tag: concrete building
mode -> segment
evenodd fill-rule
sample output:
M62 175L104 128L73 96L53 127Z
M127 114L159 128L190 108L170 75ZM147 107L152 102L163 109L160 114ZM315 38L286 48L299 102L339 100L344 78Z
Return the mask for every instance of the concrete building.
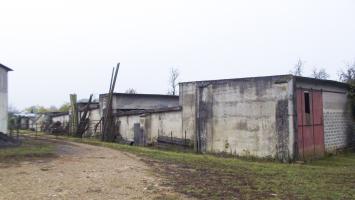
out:
M61 126L65 127L69 126L69 113L67 112L60 112L53 114L51 117L52 123L58 123L58 121L61 125Z
M139 123L140 119L140 115L154 110L158 110L174 108L179 106L179 97L174 95L148 94L138 94L118 93L114 93L113 96L112 103L113 113L118 117L117 119L120 123L120 132L123 138L128 141L133 141L134 135L134 124ZM103 116L104 109L106 109L106 102L108 95L106 94L101 94L99 99L100 105L100 116ZM130 116L123 120L119 121L120 117L118 116Z
M1 64L0 65L0 132L3 133L7 133L8 131L8 72L13 70Z
M94 137L101 133L101 124L100 105L98 99L95 99L90 103L89 108L87 115L89 122L87 131L84 133L84 137ZM78 110L79 122L83 115L88 105L88 99L81 99L83 100L79 100L77 104Z
M143 144L153 144L170 138L172 143L190 144L199 152L226 153L241 156L249 156L274 158L282 161L299 160L306 160L322 156L326 153L347 147L351 143L354 136L352 131L353 123L348 95L348 85L339 82L286 75L276 76L206 81L180 83L179 107L148 110L143 113L124 113L119 115L120 127L120 132L123 138L130 140L143 140Z
M17 119L17 123L18 128L23 130L32 129L33 125L33 124L37 118L37 114L31 113L20 113L13 115L16 116Z
M112 106L115 114L121 111L144 110L151 109L166 108L171 107L175 107L179 105L179 97L174 95L147 94L138 94L118 93L113 93ZM101 94L99 100L101 112L105 108L106 104L107 94Z

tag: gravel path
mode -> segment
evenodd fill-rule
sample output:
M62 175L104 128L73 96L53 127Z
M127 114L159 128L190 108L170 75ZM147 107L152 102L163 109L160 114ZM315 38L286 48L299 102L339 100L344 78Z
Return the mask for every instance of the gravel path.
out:
M150 168L136 156L107 148L93 146L82 144L51 140L56 145L57 149L58 157L54 158L38 159L23 161L9 164L7 163L0 163L0 200L33 199L118 199L185 199L183 196L172 192L169 188L160 187L161 180L155 176Z

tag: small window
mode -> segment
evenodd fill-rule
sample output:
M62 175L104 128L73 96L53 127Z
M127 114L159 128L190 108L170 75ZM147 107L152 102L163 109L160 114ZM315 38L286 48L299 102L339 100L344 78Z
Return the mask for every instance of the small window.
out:
M306 114L310 114L310 96L309 92L305 92L304 94L305 104L304 103L305 107L305 112Z

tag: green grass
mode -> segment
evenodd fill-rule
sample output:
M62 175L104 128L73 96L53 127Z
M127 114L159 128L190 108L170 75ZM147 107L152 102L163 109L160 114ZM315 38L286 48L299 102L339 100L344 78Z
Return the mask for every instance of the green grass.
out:
M128 152L136 155L142 157L144 161L154 168L156 172L165 178L164 184L173 187L176 191L201 199L355 199L355 153L347 153L330 157L304 164L285 164L268 161L250 161L234 158L224 158L211 155L201 155L192 153L188 153L169 151L164 151L151 148L135 147L113 143L107 143L88 139L66 138L62 137L62 139L115 149L121 151Z
M48 144L41 142L38 141L25 139L20 146L5 148L0 149L0 161L4 161L8 159L16 159L30 157L46 157L54 155L54 149L53 145Z

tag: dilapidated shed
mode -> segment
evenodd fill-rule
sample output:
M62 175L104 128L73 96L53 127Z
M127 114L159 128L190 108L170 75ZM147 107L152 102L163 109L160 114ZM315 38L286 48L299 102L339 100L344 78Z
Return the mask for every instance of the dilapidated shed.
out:
M184 130L194 137L197 150L201 152L224 152L244 156L270 157L285 161L297 159L305 160L323 156L327 152L347 147L351 143L353 135L353 122L351 116L350 102L348 98L348 85L339 82L287 75L277 76L194 82L180 83L180 101L182 108L182 125Z
M130 111L144 110L164 108L175 107L179 105L179 97L174 95L149 94L141 94L119 93L114 93L112 101L112 108L114 113ZM101 94L99 99L101 112L102 114L102 110L106 108L107 94Z
M13 70L5 66L0 63L0 132L3 133L7 133L8 131L8 87L8 72Z
M146 113L151 112L154 110L170 110L170 108L179 107L179 96L172 95L152 94L140 94L118 93L114 93L112 99L112 105L113 115L116 116L116 120L118 125L119 133L122 138L127 141L134 141L134 130L136 125L136 130L140 130L139 125L141 120L140 116ZM104 112L106 108L107 103L106 103L108 95L106 94L100 94L100 113L102 117ZM156 137L153 139L144 139L145 143L152 143L152 141L157 139ZM150 133L148 131L144 133L144 138L147 138Z
M241 156L249 156L274 158L282 161L305 160L316 158L338 149L343 149L350 145L354 136L350 102L348 98L348 85L340 82L287 75L274 76L204 81L180 83L179 107L162 110L156 109L148 111L144 114L140 113L120 114L119 119L121 123L120 132L124 136L133 140L137 134L135 131L140 131L146 144L154 144L158 142L161 136L170 137L172 142L177 141L189 142L198 152L226 153Z

